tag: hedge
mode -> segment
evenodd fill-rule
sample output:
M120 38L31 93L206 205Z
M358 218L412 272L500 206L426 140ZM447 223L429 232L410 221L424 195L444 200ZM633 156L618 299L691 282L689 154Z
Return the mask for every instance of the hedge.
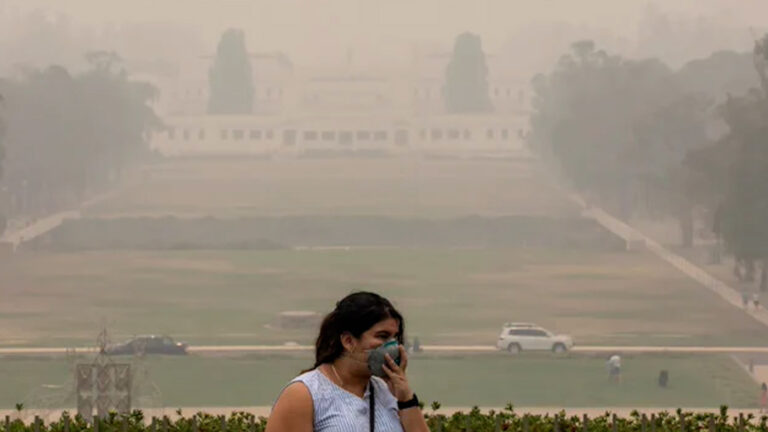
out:
M719 413L706 413L686 412L679 409L674 412L664 411L648 415L634 411L627 417L619 417L606 411L602 416L589 418L585 416L569 416L564 411L554 414L540 415L518 414L510 404L501 412L490 411L485 414L475 407L469 412L457 412L449 416L435 413L440 405L435 402L432 406L433 412L424 414L431 431L452 432L480 432L503 431L536 432L755 432L768 432L768 416L740 415L729 415L727 407L721 407ZM89 422L79 415L72 416L65 411L59 420L47 424L36 417L34 421L27 423L18 419L12 420L7 415L0 432L264 432L267 419L245 412L233 412L229 417L212 415L200 412L188 417L181 417L181 410L177 410L178 419L172 420L168 417L146 419L141 410L135 410L129 414L119 414L112 412L106 417L95 422Z

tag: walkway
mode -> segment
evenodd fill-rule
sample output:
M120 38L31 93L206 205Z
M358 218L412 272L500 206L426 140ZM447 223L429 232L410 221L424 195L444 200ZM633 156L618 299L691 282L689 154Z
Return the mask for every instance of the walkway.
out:
M585 217L591 217L605 228L629 243L643 242L648 250L669 263L679 270L735 307L743 310L741 297L738 291L708 273L684 258L672 252L654 240L599 208L587 205L581 197L572 193L569 197L581 207ZM768 311L761 309L756 311L744 312L768 327Z

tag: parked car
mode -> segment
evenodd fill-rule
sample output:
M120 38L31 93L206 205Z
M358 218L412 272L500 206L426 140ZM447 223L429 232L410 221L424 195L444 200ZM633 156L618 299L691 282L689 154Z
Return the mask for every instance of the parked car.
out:
M106 353L112 355L150 354L187 355L188 343L176 342L170 337L163 335L146 335L144 336L139 336L122 343L113 345L106 348Z
M515 354L525 351L551 351L557 353L563 353L569 351L574 345L571 337L567 335L556 335L549 331L533 323L505 323L502 329L497 342L497 348Z

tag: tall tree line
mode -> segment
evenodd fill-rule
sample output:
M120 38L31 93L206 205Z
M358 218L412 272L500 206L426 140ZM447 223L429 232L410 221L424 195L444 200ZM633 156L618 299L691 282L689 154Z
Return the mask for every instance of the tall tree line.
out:
M693 238L693 210L697 208L712 214L712 230L723 239L727 248L738 259L737 275L746 279L754 278L755 262L763 262L762 287L768 289L765 273L768 266L768 129L768 113L766 67L768 62L768 39L758 42L753 53L718 52L707 58L690 62L679 70L673 70L656 59L634 60L600 50L590 41L575 42L550 73L537 75L532 82L535 94L528 144L575 187L625 219L639 213L652 216L672 215L679 219L683 246L691 246Z
M147 83L132 81L120 66L120 58L113 53L95 52L87 56L90 66L85 72L74 74L59 66L27 70L20 77L0 80L0 93L3 97L5 131L3 141L5 150L0 185L6 196L6 212L42 214L82 200L90 192L101 189L120 179L124 168L147 156L149 132L161 123L150 106L158 91Z

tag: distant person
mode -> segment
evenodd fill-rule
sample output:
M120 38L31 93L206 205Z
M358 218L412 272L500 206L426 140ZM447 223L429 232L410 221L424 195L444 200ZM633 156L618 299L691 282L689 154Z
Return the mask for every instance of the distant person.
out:
M764 381L761 385L760 406L760 413L765 413L768 409L768 386Z
M607 362L607 365L609 373L609 382L613 382L619 384L621 381L621 357L617 354L613 354Z
M292 380L282 391L273 407L267 422L266 432L366 432L370 430L377 432L429 432L417 398L410 386L405 373L408 361L407 354L402 345L404 338L404 319L387 299L371 292L356 292L345 297L337 303L335 309L324 318L316 342L314 366ZM399 343L400 366L387 354L383 368L385 378L375 377L369 364L370 352L391 341Z
M759 294L758 292L754 292L752 295L752 298L754 309L757 310L759 309Z
M746 291L742 291L741 294L742 299L743 307L745 310L748 308L749 302L749 296L747 292Z
M414 337L413 348L413 352L418 353L422 351L421 344L418 338L419 337Z
M658 381L658 386L662 388L666 388L668 384L669 378L669 374L667 370L661 370L659 374Z

